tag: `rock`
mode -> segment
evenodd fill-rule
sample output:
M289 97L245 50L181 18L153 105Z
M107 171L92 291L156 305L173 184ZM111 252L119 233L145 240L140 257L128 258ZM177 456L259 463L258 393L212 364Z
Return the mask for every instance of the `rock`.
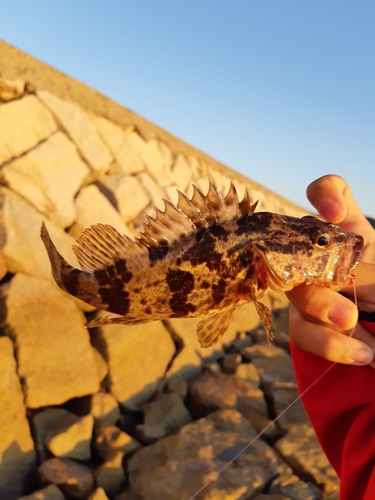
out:
M75 200L76 212L76 221L69 230L69 233L77 239L84 230L92 225L100 223L108 224L115 228L122 234L126 234L131 237L131 232L129 228L122 219L119 213L108 200L100 191L98 187L94 185L81 188Z
M243 363L238 366L237 367L235 373L236 377L249 381L258 386L260 385L260 377L259 373L255 367L252 363Z
M141 184L137 178L133 176L125 176L120 174L118 175L109 175L101 178L100 183L113 196L116 206L124 221L128 222L132 221L149 205L150 201Z
M307 483L303 481L297 476L293 474L284 474L274 479L268 491L272 494L285 495L285 498L296 500L320 500L322 496L321 490L316 486L310 483Z
M123 407L132 410L140 409L141 405L153 394L164 376L167 368L175 352L175 347L170 335L160 321L133 326L115 325L101 327L100 333L105 351L101 353L106 357L109 368L109 376L110 392Z
M99 487L103 488L105 492L108 496L112 497L120 492L123 488L125 484L126 477L125 472L122 466L123 455L119 452L110 460L100 465L96 471L96 482Z
M145 141L131 127L125 131L117 125L105 118L95 115L91 115L91 119L99 133L111 151L116 161L110 168L110 174L116 174L120 173L126 175L130 175L144 171L144 165L141 159L141 153L146 145Z
M90 494L87 500L108 500L108 498L103 488L100 487Z
M172 393L160 395L157 400L143 405L144 417L144 424L137 426L137 433L144 442L149 443L161 438L169 434L176 432L191 421L191 417L183 402L182 398L178 394Z
M84 326L85 319L71 298L56 286L46 280L18 273L11 281L6 299L7 314L6 323L11 330L17 344L18 372L24 381L25 399L27 408L38 408L62 403L70 399L94 393L100 389L94 355L87 330Z
M259 325L260 321L259 317L252 303L245 303L235 309L232 321L237 332L248 332L252 330Z
M17 79L15 80L11 80L0 77L0 102L6 102L18 99L23 95L25 88L25 81Z
M109 372L108 366L101 353L94 347L93 348L94 356L100 382L104 382L103 381L108 374Z
M6 263L4 258L2 254L0 252L0 280L2 280L7 273L8 272Z
M29 95L24 98L0 105L0 165L7 161L19 156L34 147L57 131L57 125L50 111L43 106L35 96Z
M53 113L76 145L82 156L85 159L92 170L93 178L108 171L110 165L113 161L113 157L103 142L87 114L75 103L64 101L47 91L38 91L37 95L42 101Z
M24 398L18 376L12 341L8 337L2 336L0 340L0 456L0 499L15 500L23 493L23 488L32 480L36 466L36 455L24 404Z
M249 498L272 478L279 473L291 472L290 468L284 465L271 448L263 442L258 440L241 453L256 435L252 426L241 414L234 410L223 410L191 423L182 428L179 433L162 439L151 445L136 452L128 461L129 487L123 497L128 499L147 500L151 498L155 500L187 500L207 485L199 497L207 500L214 500L230 498Z
M111 394L103 393L99 393L93 395L91 399L91 407L90 414L94 416L95 423L99 423L107 426L115 425L117 421L121 415L118 403Z
M164 143L160 142L155 139L152 139L146 143L146 147L141 152L141 158L147 169L154 179L156 179L161 187L169 186L175 182L171 173L171 169L173 162L173 158L172 153L168 147Z
M35 208L62 227L67 227L73 224L76 217L74 198L83 180L89 174L89 169L79 156L75 147L62 132L58 132L31 151L9 163L3 167L2 173L8 187L30 202Z
M178 377L187 380L193 377L201 371L203 367L203 363L202 359L196 351L189 346L183 346L180 352L176 356L173 360L168 370L166 376L170 378Z
M329 463L320 446L311 424L299 424L290 426L287 435L276 442L274 446L281 455L291 466L297 475L307 477L312 477L315 482L326 494L339 489L339 481L335 472Z
M137 177L142 185L150 200L153 206L158 208L163 211L164 209L164 203L162 200L165 196L163 192L158 185L152 178L149 174L145 173L140 173Z
M189 408L193 418L198 418L206 416L210 413L222 409L235 408L237 403L236 384L234 378L229 377L221 373L215 373L205 370L189 382Z
M241 352L244 357L252 362L258 371L262 380L266 383L270 384L271 383L276 387L291 387L296 388L296 381L293 367L290 355L284 350L274 345L255 344L255 345L242 349Z
M85 461L91 459L91 441L93 430L94 419L92 415L88 415L80 417L70 413L69 417L58 427L54 426L53 430L46 434L46 445L49 450L55 457L76 459Z
M100 424L96 426L94 444L97 452L101 458L107 461L115 457L119 452L124 456L140 448L141 444L129 435L114 425L106 425Z
M177 394L182 397L180 398L185 398L187 394L188 388L187 382L184 380L180 378L176 377L173 377L168 380L166 384L166 388L168 392Z
M222 369L225 374L234 374L236 371L237 367L241 364L241 360L242 360L241 354L237 353L229 353L224 355L222 362Z
M188 188L191 184L192 180L192 174L188 160L182 155L178 154L171 168L171 175L173 178L174 183L179 190L185 193Z
M66 500L65 497L61 491L58 487L52 484L41 490L36 491L32 494L19 498L19 500Z
M94 478L91 469L83 465L68 459L52 458L42 464L38 469L40 480L43 484L56 484L69 499L84 499L93 491L94 485Z
M297 389L292 387L272 387L272 393L274 404L274 408L277 415L282 414L278 421L281 426L287 429L294 424L303 424L301 423L309 424L309 419L302 402Z
M24 273L49 279L57 287L51 273L51 266L43 243L40 237L40 231L42 220L46 221L51 237L61 253L73 266L78 267L78 262L71 248L75 241L63 229L48 221L35 209L7 188L0 187L0 246L8 271L12 273Z

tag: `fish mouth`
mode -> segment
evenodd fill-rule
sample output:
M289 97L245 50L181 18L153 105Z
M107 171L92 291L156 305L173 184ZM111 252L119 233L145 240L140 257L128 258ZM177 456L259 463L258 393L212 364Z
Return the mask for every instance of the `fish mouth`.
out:
M331 276L331 288L339 289L346 285L348 285L352 278L352 275L359 262L364 250L364 240L362 236L354 233L349 233L347 241L342 247L337 257L336 265Z

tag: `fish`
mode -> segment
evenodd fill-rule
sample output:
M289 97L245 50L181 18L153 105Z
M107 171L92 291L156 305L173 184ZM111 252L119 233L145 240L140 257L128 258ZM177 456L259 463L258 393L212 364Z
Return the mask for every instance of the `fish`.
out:
M338 289L350 283L351 276L361 257L364 245L362 236L344 231L337 226L308 215L300 218L269 212L255 212L257 203L251 204L248 189L240 200L233 182L224 197L213 182L209 180L209 188L206 195L194 184L191 199L179 190L176 206L164 199L164 210L155 208L155 217L147 216L138 238L132 239L106 224L96 224L84 230L73 249L81 269L72 267L57 250L43 221L41 235L47 251L55 281L62 290L107 313L98 316L87 324L89 328L112 324L132 325L172 318L202 318L197 326L198 341L201 347L208 347L216 343L224 334L237 306L247 302L253 303L270 341L273 337L271 312L260 300L268 289L283 293L303 283Z

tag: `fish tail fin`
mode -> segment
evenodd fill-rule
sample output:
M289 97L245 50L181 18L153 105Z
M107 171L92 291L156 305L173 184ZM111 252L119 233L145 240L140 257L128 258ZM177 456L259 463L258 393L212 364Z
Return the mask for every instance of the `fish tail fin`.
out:
M52 271L53 276L57 284L65 291L71 293L69 289L67 277L73 273L82 272L70 265L65 259L58 251L53 242L50 236L46 226L44 222L42 222L41 231L41 238L46 248L51 265Z

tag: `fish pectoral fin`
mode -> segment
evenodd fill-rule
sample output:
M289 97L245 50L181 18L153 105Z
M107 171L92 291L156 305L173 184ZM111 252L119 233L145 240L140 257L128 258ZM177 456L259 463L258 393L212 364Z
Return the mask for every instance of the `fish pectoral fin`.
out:
M272 320L271 312L267 306L258 300L254 292L250 292L250 297L256 309L258 315L265 329L267 335L267 339L269 343L275 338L271 330Z
M217 343L226 331L235 308L231 308L219 313L210 315L202 320L198 323L197 330L198 340L200 347L205 348L209 347Z
M134 325L148 322L150 320L142 319L138 319L130 317L123 316L115 314L104 314L99 316L98 316L89 322L87 325L88 328L92 328L112 324Z

